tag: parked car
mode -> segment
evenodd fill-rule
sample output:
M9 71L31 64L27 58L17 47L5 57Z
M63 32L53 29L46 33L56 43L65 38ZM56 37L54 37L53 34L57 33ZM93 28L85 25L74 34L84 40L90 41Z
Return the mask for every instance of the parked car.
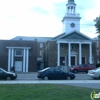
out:
M70 71L75 73L82 72L86 72L87 74L88 70L91 70L97 68L92 64L80 64L82 65L72 67L71 69L70 67Z
M0 68L0 79L13 80L17 78L17 74L13 72L9 72L5 70L2 68Z
M38 71L38 73L37 77L40 78L45 79L43 80L53 79L57 80L64 79L71 80L69 79L74 79L75 77L74 73L70 72L65 72L60 69L61 68L55 67L50 67L46 68L42 70Z
M93 70L89 70L87 74L92 78L96 79L100 79L100 67L97 68Z

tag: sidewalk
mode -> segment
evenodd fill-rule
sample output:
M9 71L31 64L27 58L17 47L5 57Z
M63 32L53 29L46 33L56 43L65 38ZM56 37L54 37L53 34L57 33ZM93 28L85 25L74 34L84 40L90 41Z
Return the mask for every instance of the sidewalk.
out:
M25 73L21 72L17 72L17 80L36 80L37 78L37 72L30 72L26 73L25 71Z

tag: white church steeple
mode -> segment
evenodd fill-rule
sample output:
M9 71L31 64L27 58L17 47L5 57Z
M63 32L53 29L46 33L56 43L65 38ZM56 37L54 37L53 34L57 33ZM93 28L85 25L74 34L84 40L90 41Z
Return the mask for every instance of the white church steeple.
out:
M66 11L65 16L64 16L62 21L63 23L63 30L66 34L70 32L75 30L80 31L80 20L81 18L79 14L76 14L76 3L75 5L74 0L68 0L68 3L66 5Z

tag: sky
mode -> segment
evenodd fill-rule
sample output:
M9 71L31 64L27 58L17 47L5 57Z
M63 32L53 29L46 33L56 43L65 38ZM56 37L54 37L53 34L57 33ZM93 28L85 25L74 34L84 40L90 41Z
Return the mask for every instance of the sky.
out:
M63 25L62 20L66 12L66 5L68 1L69 0L0 0L0 39L8 39L6 40L13 38L17 36L40 37L54 37L62 33L63 33ZM81 18L80 23L80 32L92 38L93 38L97 36L95 26L94 27L95 22L93 20L100 15L100 11L99 0L74 0L76 4L76 14L80 14Z

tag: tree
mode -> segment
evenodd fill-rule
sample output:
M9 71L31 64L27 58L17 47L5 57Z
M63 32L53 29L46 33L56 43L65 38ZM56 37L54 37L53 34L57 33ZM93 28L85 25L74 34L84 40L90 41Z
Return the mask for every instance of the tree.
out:
M96 30L96 34L97 32L99 37L100 35L100 16L98 17L93 21L96 22L95 24Z

